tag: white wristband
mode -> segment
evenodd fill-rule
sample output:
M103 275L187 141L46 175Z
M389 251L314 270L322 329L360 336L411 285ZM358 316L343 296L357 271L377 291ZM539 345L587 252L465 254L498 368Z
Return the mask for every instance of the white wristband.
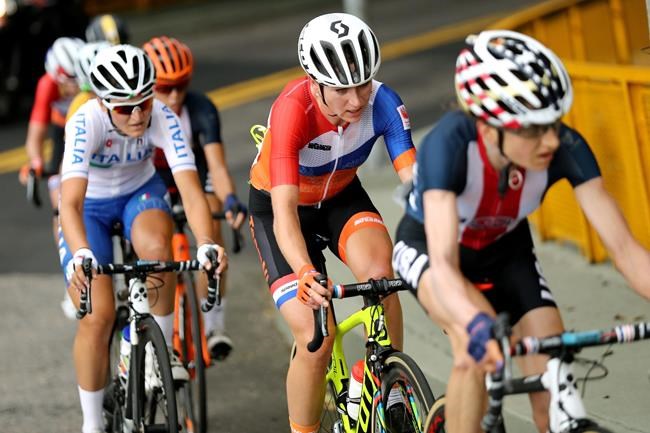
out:
M97 260L91 250L87 248L79 248L74 254L72 260L69 261L66 267L66 280L70 281L74 273L77 266L81 266L85 258L90 258L92 268L97 269Z

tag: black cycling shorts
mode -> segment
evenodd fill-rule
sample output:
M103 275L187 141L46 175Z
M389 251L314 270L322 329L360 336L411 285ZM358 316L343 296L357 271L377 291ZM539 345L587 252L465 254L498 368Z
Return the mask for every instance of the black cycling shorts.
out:
M310 206L299 206L298 211L301 229L311 260L315 267L319 268L322 252L315 239L318 235L328 240L326 246L340 259L345 262L345 240L349 234L355 230L369 225L385 227L378 212L357 177L343 190L332 198L323 202L320 207ZM278 309L285 302L295 297L297 286L296 276L284 257L277 243L273 230L273 215L271 198L268 192L258 190L251 186L249 194L249 204L251 235L258 252L265 277Z
M516 228L485 248L478 250L460 246L460 265L462 274L479 288L497 313L509 312L512 324L517 323L525 313L536 308L548 306L557 308L534 252L534 247L527 220L523 220ZM429 265L424 226L409 215L405 215L398 225L393 256L393 266L399 276L405 280L412 292L416 293L420 278Z

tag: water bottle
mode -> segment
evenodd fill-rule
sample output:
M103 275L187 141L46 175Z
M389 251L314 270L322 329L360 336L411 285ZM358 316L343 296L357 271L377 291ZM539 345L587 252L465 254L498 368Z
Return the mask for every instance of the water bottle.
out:
M131 352L130 335L130 324L127 324L122 330L121 334L122 334L120 341L120 357L118 365L118 375L122 384L122 385L126 385L128 375L129 367L129 361Z
M354 420L358 420L358 415L361 396L361 391L365 365L364 360L359 360L353 365L349 383L347 405L348 416Z

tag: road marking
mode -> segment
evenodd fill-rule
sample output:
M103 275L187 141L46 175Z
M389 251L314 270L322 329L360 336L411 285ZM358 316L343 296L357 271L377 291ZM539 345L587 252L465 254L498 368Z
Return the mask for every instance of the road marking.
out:
M470 33L480 31L504 16L504 14L494 14L446 26L421 34L405 38L382 45L382 61L388 61L419 52L461 39ZM303 70L298 66L261 77L244 81L207 92L207 96L214 102L221 111L235 107L278 94L287 82L304 75ZM26 152L23 147L0 152L0 174L18 170L27 160Z

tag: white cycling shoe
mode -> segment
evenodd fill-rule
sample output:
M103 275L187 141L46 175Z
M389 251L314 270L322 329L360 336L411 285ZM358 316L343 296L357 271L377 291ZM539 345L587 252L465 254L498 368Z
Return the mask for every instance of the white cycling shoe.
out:
M60 304L62 310L66 318L72 320L76 320L76 316L77 310L72 301L66 289L64 292L64 297Z

